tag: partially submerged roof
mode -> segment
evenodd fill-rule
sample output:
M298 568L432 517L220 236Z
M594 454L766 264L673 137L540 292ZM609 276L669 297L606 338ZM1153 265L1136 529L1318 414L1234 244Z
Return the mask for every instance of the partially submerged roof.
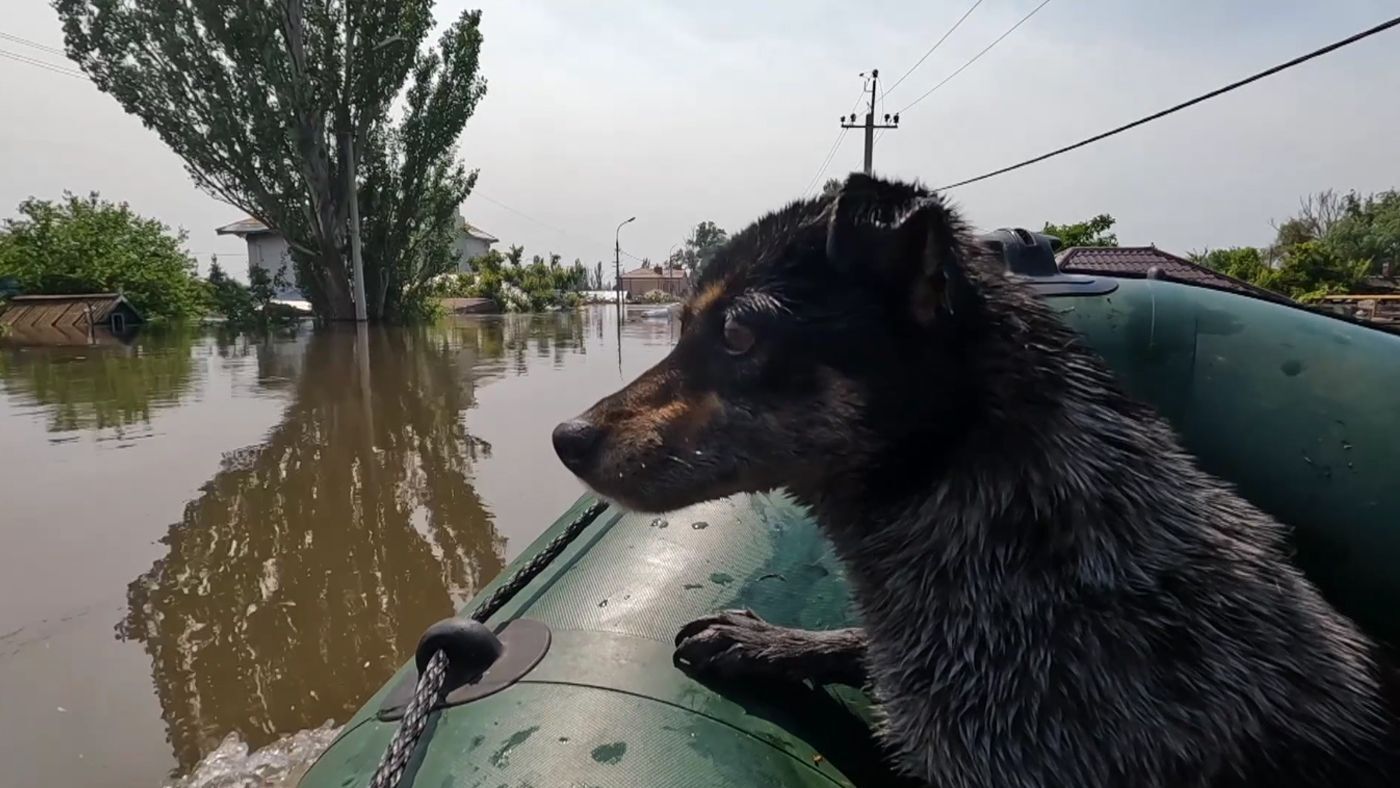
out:
M0 315L0 324L12 328L82 328L109 323L114 312L121 312L124 324L142 321L140 314L120 293L97 293L93 294L55 295L22 295L10 299L8 307Z
M683 269L670 269L664 268L658 273L655 268L645 267L644 267L621 273L622 278L652 278L675 279L683 279L688 277L688 272Z
M1071 247L1058 253L1056 257L1059 270L1068 273L1097 274L1116 277L1145 278L1155 269L1157 277L1166 280L1230 291L1278 302L1292 302L1284 296L1194 263L1187 259L1150 247Z

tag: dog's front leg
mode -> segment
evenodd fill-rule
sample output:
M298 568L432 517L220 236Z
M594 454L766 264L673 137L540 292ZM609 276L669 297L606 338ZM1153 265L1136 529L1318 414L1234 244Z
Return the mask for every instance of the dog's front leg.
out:
M816 631L785 628L768 623L749 610L733 610L695 620L683 627L676 637L676 660L683 666L699 674L728 679L754 677L787 680L795 682L809 680L817 684L843 684L860 687L865 684L867 676L865 667L866 637L863 629Z

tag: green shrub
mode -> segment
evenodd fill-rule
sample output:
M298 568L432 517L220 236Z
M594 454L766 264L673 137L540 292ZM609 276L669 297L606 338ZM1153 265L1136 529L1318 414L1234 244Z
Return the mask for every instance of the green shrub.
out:
M197 276L195 263L181 248L186 236L183 231L174 234L161 222L134 214L127 204L104 201L95 193L84 198L66 192L62 201L26 200L17 207L21 218L6 220L0 230L0 278L13 278L22 292L34 294L71 294L120 291L146 319L185 319L199 317L206 309L207 289Z

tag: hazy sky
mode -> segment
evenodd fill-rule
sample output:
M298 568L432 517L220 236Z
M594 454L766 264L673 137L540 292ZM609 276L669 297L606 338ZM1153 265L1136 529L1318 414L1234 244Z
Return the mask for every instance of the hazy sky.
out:
M440 2L439 19L452 20L465 6L484 8L482 68L490 89L462 137L461 156L482 175L463 211L471 222L530 253L612 260L610 230L629 215L639 218L622 232L624 249L659 261L695 222L708 218L731 230L799 195L816 173L862 85L857 73L877 66L887 82L905 71L974 1L753 3L720 1L458 2ZM1076 220L1104 211L1118 217L1120 240L1185 252L1201 247L1266 242L1271 219L1288 216L1303 193L1331 187L1372 191L1400 185L1400 30L1394 30L1129 134L1027 169L952 192L974 224L986 228ZM1361 30L1396 14L1396 0L1055 0L965 72L903 115L902 128L883 137L875 151L876 172L941 184L983 172L1103 130ZM162 142L87 82L0 57L0 216L9 216L22 198L94 190L190 232L189 249L205 264L209 254L242 255L242 243L212 232L241 213L199 192ZM948 41L888 96L881 112L899 109L960 66L1038 4L1040 0L986 0ZM45 0L5 0L0 32L61 48L60 23ZM850 133L826 174L839 175L860 167L860 137ZM0 50L73 68L62 56L0 37Z

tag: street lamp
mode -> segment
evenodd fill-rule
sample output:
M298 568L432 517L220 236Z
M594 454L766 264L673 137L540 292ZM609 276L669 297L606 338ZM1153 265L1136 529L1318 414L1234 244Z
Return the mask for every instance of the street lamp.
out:
M620 231L623 226L634 221L637 217L633 216L625 220L618 225L615 232L615 284L617 299L617 303L620 310L622 303L622 285L620 275Z

